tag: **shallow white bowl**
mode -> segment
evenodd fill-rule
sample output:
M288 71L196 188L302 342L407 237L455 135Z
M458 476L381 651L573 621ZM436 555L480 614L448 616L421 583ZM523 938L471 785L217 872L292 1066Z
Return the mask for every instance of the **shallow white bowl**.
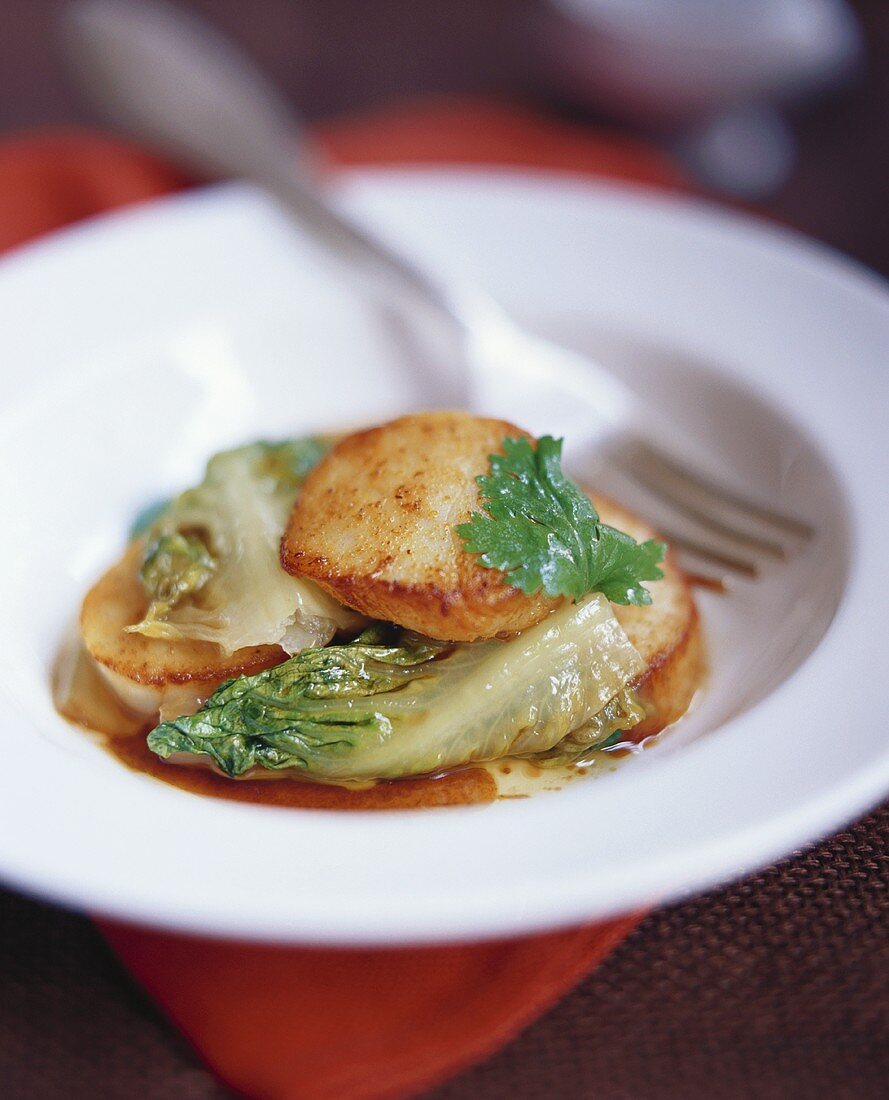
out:
M885 598L889 296L875 276L791 234L693 202L544 175L426 171L351 176L344 196L369 222L426 260L479 281L528 324L598 354L678 427L677 446L708 457L730 480L816 523L820 535L807 550L726 598L701 596L714 664L702 705L676 732L611 775L526 801L410 813L358 814L282 810L204 799L128 771L53 712L48 687L52 656L89 582L118 552L135 510L195 477L209 452L234 441L387 417L424 401L423 384L391 356L374 315L347 296L306 244L264 198L240 186L202 191L88 223L21 251L0 265L0 494L5 522L0 547L0 872L10 884L116 917L206 933L288 941L381 942L474 938L564 925L679 896L749 870L843 823L889 791L889 743L883 709Z

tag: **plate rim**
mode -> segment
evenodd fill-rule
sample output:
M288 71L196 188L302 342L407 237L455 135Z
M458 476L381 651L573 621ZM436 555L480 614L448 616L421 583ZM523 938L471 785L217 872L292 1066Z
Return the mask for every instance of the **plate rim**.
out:
M4 876L15 886L51 896L65 903L97 908L112 917L213 935L238 935L289 942L372 943L472 939L565 926L591 917L585 890L569 890L533 913L522 905L513 920L502 917L504 898L488 899L462 927L450 915L438 922L427 920L421 933L415 921L391 921L355 934L354 923L330 926L322 935L310 927L295 928L293 919L245 924L241 914L218 914L211 927L202 913L182 911L174 915L145 903L137 910L116 891L79 890L73 881L53 890L52 884L35 881L5 853ZM537 171L422 166L416 169L371 168L352 171L344 179L344 192L353 187L373 186L457 176L469 185L491 182L572 189L611 199L686 213L711 225L713 220L748 237L750 232L772 248L778 239L792 246L796 256L815 266L833 268L833 274L873 299L885 313L889 332L889 299L884 278L832 248L792 230L697 199L663 194L652 188L588 180L571 174ZM746 833L733 862L714 851L671 890L652 873L648 881L659 902L683 896L769 861L801 844L815 843L822 835L870 807L889 787L889 752L887 748L884 771L863 775L845 785L843 799L834 790L805 804L806 813L791 813L778 839L773 818ZM0 264L0 294L3 275L24 263L38 263L48 254L63 255L71 247L96 247L97 233L127 234L136 222L167 217L171 209L187 211L191 204L238 201L239 188L227 186L173 195L92 218L12 251ZM639 882L614 893L611 906L597 901L594 918L612 916L642 901ZM312 816L341 819L343 815L312 811ZM711 742L683 748L682 757ZM416 814L400 813L399 820L420 819ZM740 855L740 849L759 853L751 859ZM225 804L231 814L243 812L241 807ZM471 808L447 813L479 813ZM676 878L664 868L662 878ZM349 813L356 821L367 815Z

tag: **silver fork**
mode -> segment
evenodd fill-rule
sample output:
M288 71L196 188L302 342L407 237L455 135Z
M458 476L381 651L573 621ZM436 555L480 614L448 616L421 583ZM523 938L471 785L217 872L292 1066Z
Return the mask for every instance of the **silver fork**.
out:
M242 53L205 23L159 0L80 0L64 9L63 40L73 70L102 113L119 129L162 150L200 176L247 178L275 196L310 235L403 322L435 321L458 353L438 359L433 379L439 404L467 407L523 423L538 434L557 425L573 444L568 460L598 461L598 476L643 488L659 505L662 532L676 548L715 571L715 581L732 572L754 578L766 559L780 560L814 534L810 525L739 495L654 443L637 398L611 373L590 359L523 330L479 290L452 284L425 271L342 213L324 186L298 119L281 95ZM416 361L431 369L424 353Z

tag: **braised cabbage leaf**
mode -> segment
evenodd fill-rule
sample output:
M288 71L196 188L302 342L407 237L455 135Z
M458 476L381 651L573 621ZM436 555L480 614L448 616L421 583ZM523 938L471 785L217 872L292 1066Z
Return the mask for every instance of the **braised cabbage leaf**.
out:
M478 761L547 752L593 721L646 667L601 594L576 603L567 603L535 626L511 638L453 645L377 625L349 644L306 650L275 668L224 683L196 714L159 725L148 737L148 746L163 758L205 757L229 777L242 776L257 768L291 771L305 777L335 782L430 774ZM627 726L640 719L628 711L624 716Z
M217 454L210 459L202 482L173 499L150 523L144 534L145 548L140 576L150 602L143 620L127 629L151 637L173 640L188 638L215 642L229 653L247 646L278 644L290 653L328 643L338 629L359 629L362 620L307 579L291 577L280 565L279 545L286 521L305 476L329 449L330 440L311 437L277 443L259 442Z

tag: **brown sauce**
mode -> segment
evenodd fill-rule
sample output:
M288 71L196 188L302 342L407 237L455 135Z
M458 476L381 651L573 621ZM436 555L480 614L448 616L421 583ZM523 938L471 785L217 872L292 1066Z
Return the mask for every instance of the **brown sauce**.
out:
M470 768L437 777L399 779L361 788L346 788L285 778L232 780L206 767L167 763L150 751L145 738L152 725L123 708L78 644L61 655L55 671L53 685L56 707L64 717L98 736L104 747L128 768L193 793L223 799L283 807L340 810L407 809L436 806L488 803L497 798L497 785L491 773L482 767Z
M497 793L496 784L488 771L480 768L468 769L434 778L402 779L378 783L372 787L352 789L285 778L269 779L229 779L205 767L178 765L164 762L148 749L144 734L108 738L104 741L108 750L128 767L194 793L218 798L283 807L340 810L402 809L436 806L473 804L493 801Z

